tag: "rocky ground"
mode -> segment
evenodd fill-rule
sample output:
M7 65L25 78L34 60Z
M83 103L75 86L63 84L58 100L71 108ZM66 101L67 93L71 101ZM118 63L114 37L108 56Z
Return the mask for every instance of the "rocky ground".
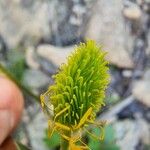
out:
M51 77L56 71L59 65L65 61L67 56L71 53L75 45L86 40L86 38L95 40L97 43L102 45L104 50L108 51L107 59L110 63L111 82L107 92L107 96L106 101L107 105L99 116L100 118L108 120L112 126L116 136L115 139L117 144L121 150L148 150L150 147L150 0L65 0L11 0L0 0L0 62L8 67L13 74L15 69L19 81L33 92L38 95L43 91L53 82ZM14 133L14 137L30 147L34 150L47 150L48 148L43 141L45 134L44 130L47 128L47 122L43 114L39 105L29 95L25 95L25 106L22 122L18 130Z

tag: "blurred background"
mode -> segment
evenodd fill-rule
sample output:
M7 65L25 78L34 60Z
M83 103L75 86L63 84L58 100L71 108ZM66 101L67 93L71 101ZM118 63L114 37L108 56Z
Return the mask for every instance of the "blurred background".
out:
M105 128L105 139L100 142L92 139L85 135L85 139L92 150L150 150L150 0L10 0L0 0L0 63L16 80L24 92L25 100L25 108L22 120L17 130L13 135L16 140L28 146L33 150L55 150L59 149L59 135L56 134L49 140L46 133L47 127L47 121L43 113L39 104L36 100L38 100L37 96L48 88L49 85L53 83L51 76L56 73L58 66L65 61L67 56L72 52L75 45L88 39L95 40L98 44L102 45L104 50L108 52L107 59L110 63L111 82L107 90L106 105L97 115L98 119L106 120L110 123ZM96 128L91 132L97 132Z

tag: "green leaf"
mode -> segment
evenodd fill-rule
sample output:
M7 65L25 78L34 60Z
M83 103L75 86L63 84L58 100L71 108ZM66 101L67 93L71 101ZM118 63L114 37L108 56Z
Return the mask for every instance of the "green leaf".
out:
M94 139L89 136L87 137L89 137L89 141L88 146L93 150L100 150L98 149L107 150L119 150L119 147L116 145L115 140L115 136L113 128L109 125L110 126L106 126L105 129L105 135L104 140L101 141ZM99 129L97 128L93 128L92 132L96 135L98 136L99 132Z
M12 50L10 51L9 52L7 58L8 59L7 68L12 75L13 73L13 76L17 79L19 80L17 81L21 81L21 80L23 73L23 72L25 68L25 58L23 52L16 50Z
M88 146L93 150L99 150L100 146L101 146L101 142L99 140L93 139L93 138L89 136L89 141ZM94 128L93 131L93 133L99 132L99 129L98 128Z
M104 138L105 142L110 143L115 139L115 135L113 134L115 134L113 128L109 125L105 127L105 140Z
M120 99L119 95L115 94L117 93L112 93L114 94L111 94L111 96L106 98L106 105L113 105L117 103L117 101L118 103Z
M24 145L18 142L15 142L17 149L18 150L32 150L28 148Z
M50 139L47 134L47 130L46 129L46 134L44 139L45 145L46 143L47 147L51 148L55 148L60 145L60 137L58 133L54 132L54 133Z

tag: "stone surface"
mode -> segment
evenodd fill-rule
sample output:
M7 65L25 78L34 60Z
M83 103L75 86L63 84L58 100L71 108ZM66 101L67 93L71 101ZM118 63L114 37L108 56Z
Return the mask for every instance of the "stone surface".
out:
M51 0L50 3L49 7L50 21L50 27L52 32L51 43L58 46L65 46L74 44L79 42L82 40L83 34L85 30L86 21L90 11L90 8L95 0L83 0L85 1L79 0Z
M17 47L20 43L27 44L36 44L43 36L47 36L50 35L50 32L48 16L47 10L48 8L45 1L35 0L37 1L29 0L25 0L27 1L21 0L1 0L0 3L0 33L6 42L9 48L13 48Z
M57 66L47 59L43 58L45 57L40 57L39 55L38 60L40 65L40 69L49 76L50 76L56 73Z
M7 48L6 44L2 37L0 35L0 61L4 60L6 58Z
M23 76L23 81L24 85L25 85L31 89L34 90L32 89L36 89L40 88L45 87L45 86L50 84L50 78L42 72L38 70L29 69L27 70L26 70Z
M26 50L26 55L25 59L26 57L26 62L28 66L29 67L34 70L38 70L37 69L41 70L45 73L50 76L51 75L55 73L56 68L55 63L54 65L51 61L51 58L50 60L46 57L46 60L45 57L43 57L39 56L38 56L37 52L36 52L34 47L28 47ZM43 52L41 52L41 55L43 56Z
M121 150L135 150L140 141L142 140L142 143L148 144L150 143L148 139L150 138L150 133L148 124L143 120L136 120L134 121L126 119L127 120L119 121L113 124L113 127L115 131L116 141L117 145L119 146ZM144 136L146 137L143 137Z
M150 145L150 139L149 141L150 137L150 124L149 126L148 121L147 123L144 119L140 118L137 120L137 123L140 127L141 128L140 132L140 136L139 137L142 142L143 143L147 145Z
M134 4L135 5L131 5L128 7L124 8L123 12L124 16L128 18L128 19L135 20L139 20L140 19L142 15L142 11L141 11L140 7Z
M45 117L41 111L40 113L36 114L36 115L33 120L29 123L27 129L29 136L32 148L32 150L51 150L45 145L47 144L44 144L43 140L45 136L45 132L44 132L47 127L47 121Z
M70 55L69 54L73 51L74 47L74 46L63 47L63 48L50 45L46 44L48 45L42 45L38 46L37 50L37 54L42 57L45 58L54 63L54 65L59 66L61 64L66 62L66 57Z
M150 107L150 70L147 70L144 75L143 79L140 80L135 82L133 88L132 92L133 94L137 99L138 100L140 101L149 107Z
M150 0L144 0L144 2L149 3L150 3Z
M13 48L18 46L18 44L23 44L27 45L36 44L41 40L52 43L52 44L60 46L67 45L72 45L70 44L81 42L85 28L85 24L88 15L90 11L88 11L92 5L95 0L87 0L83 2L82 1L74 0L36 0L0 0L0 33L9 46L9 48Z
M108 60L112 63L122 68L131 68L133 67L133 63L130 57L129 52L132 48L133 41L129 35L127 27L125 27L124 20L122 15L122 11L123 7L122 0L108 0L110 1L103 0L99 0L93 7L93 15L92 15L87 27L86 31L86 38L94 39L95 40L104 47L103 49L107 51L108 51Z
M26 51L26 55L25 59L26 57L26 62L29 67L33 69L39 69L40 66L38 62L37 63L36 55L34 47L30 47L29 48L28 47Z
M131 78L132 76L132 71L130 70L123 70L122 75L126 78Z
M150 31L149 31L148 35L147 39L148 37L148 45L146 50L147 56L149 56L150 59Z

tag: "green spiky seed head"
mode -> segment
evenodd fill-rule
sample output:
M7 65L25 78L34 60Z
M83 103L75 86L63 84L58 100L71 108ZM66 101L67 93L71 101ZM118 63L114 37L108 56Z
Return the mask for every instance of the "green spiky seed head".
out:
M102 105L104 105L105 90L109 82L109 77L107 64L109 63L104 58L106 53L101 50L101 47L97 46L94 41L89 40L85 43L81 43L78 47L76 47L74 52L69 56L66 64L62 64L57 73L54 77L54 84L51 86L49 88L45 95L46 103L47 107L52 109L49 113L49 117L55 117L58 113L68 107L68 109L58 117L55 121L68 126L73 126L78 124L85 113L92 106L92 112L91 116L96 117L96 112L100 109Z

